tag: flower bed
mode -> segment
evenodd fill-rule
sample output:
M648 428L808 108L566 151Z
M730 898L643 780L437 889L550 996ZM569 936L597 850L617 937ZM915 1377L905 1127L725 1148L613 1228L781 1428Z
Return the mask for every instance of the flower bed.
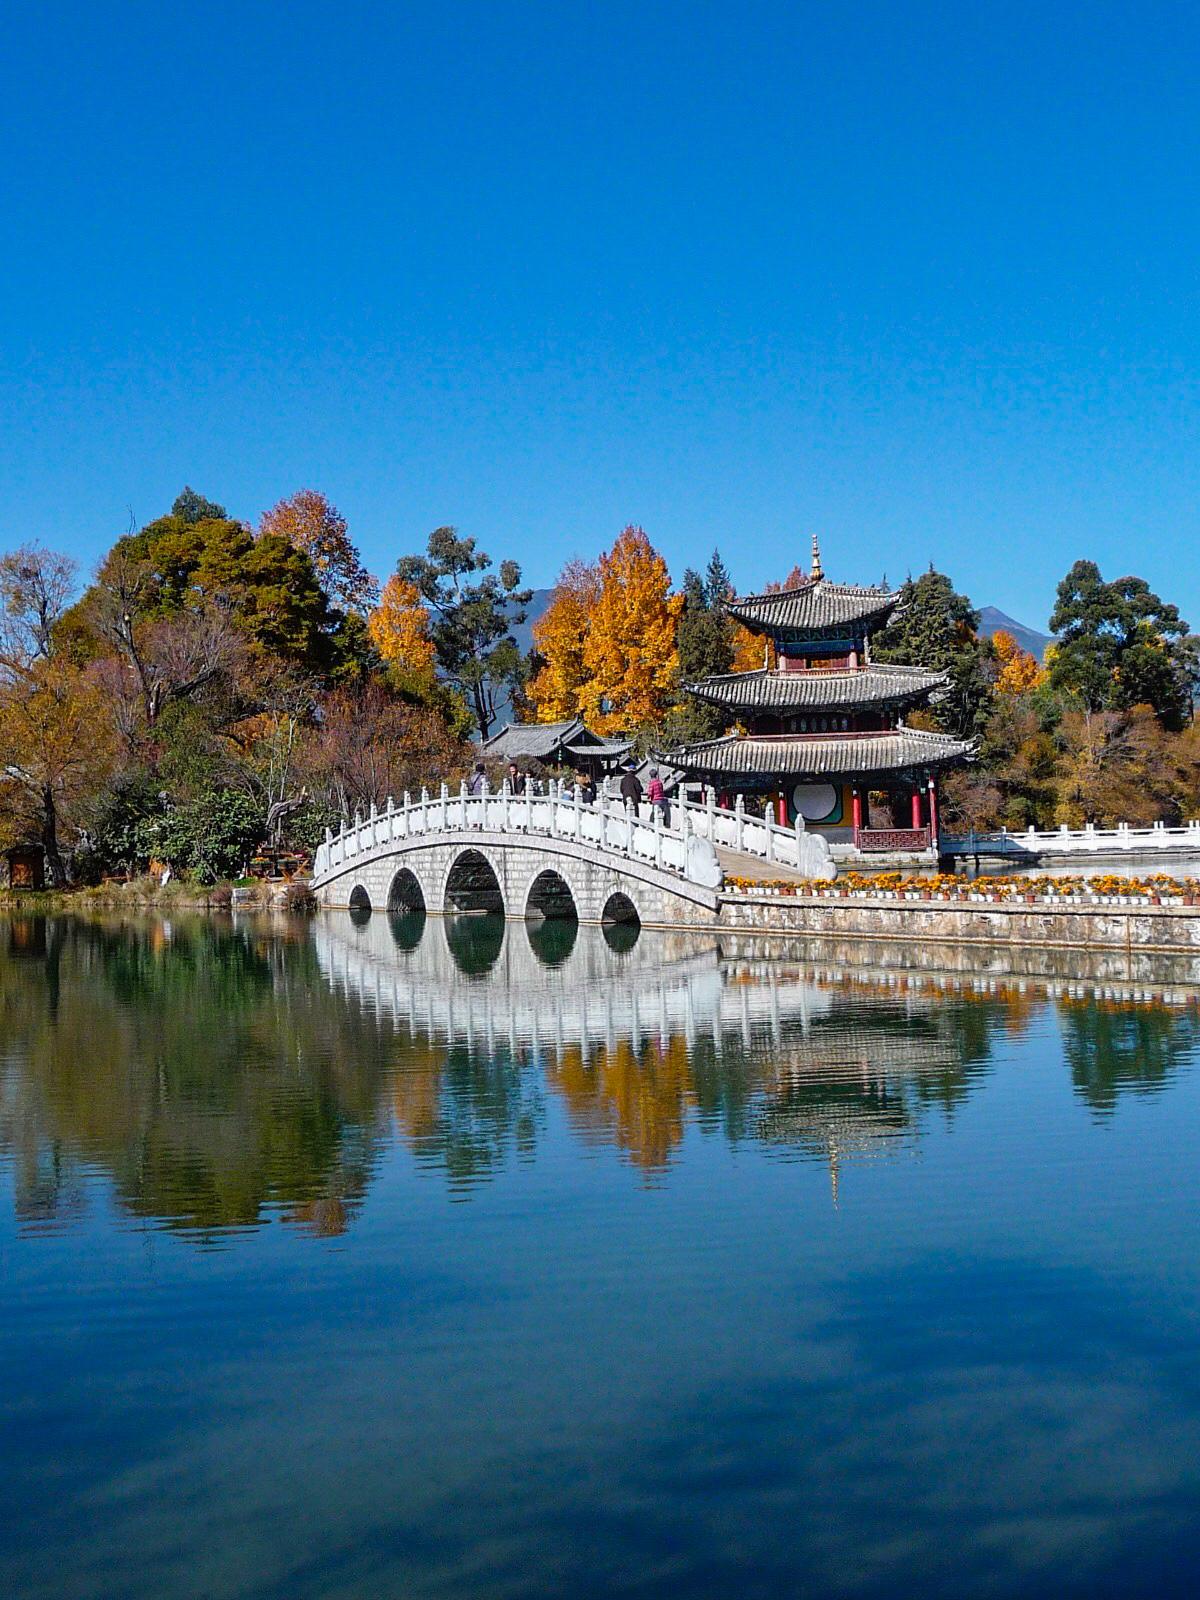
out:
M725 881L726 891L774 896L866 897L916 901L938 900L965 903L1170 904L1200 904L1200 879L1180 879L1160 873L1141 878L1109 873L1088 876L1054 877L1030 875L982 876L969 881L954 875L907 876L897 871L869 874L853 871L841 875L834 883L784 879L755 879L730 875Z

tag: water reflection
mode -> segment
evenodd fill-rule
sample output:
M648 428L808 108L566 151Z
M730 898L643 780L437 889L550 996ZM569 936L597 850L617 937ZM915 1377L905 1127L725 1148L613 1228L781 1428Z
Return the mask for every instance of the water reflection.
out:
M524 926L484 913L432 919L409 912L285 922L12 920L6 927L0 985L4 1043L0 1084L0 1147L13 1165L17 1211L29 1226L62 1226L83 1214L89 1173L103 1171L124 1212L209 1240L276 1216L322 1235L341 1232L360 1208L383 1148L397 1140L462 1198L514 1161L536 1159L553 1106L577 1141L619 1157L655 1181L683 1158L689 1131L784 1158L825 1162L835 1194L845 1162L914 1150L933 1117L945 1126L988 1076L996 1041L1019 1038L1056 1004L1069 1078L1081 1100L1110 1116L1122 1094L1160 1092L1197 1048L1196 1000L1134 1004L1070 992L1055 1002L1028 979L913 971L886 954L839 946L769 953L751 941L724 952L714 937L643 934L632 948L605 930L554 919Z
M459 970L469 976L480 977L490 972L496 963L504 944L505 920L502 913L494 911L469 911L447 916L444 921L447 948Z
M1100 1115L1112 1114L1122 1093L1148 1094L1162 1090L1179 1066L1192 1054L1196 1044L1196 1019L1194 1011L1179 1012L1156 1006L1127 1006L1096 998L1086 999L1066 998L1060 1006L1065 1054L1077 1093Z
M381 1074L370 1027L348 1012L331 1014L308 941L233 931L214 922L81 923L58 919L17 933L22 951L45 950L39 974L29 962L0 964L0 1001L4 1030L0 1139L14 1166L17 1210L31 1222L60 1220L78 1210L82 1174L97 1166L108 1174L118 1201L129 1213L200 1234L258 1223L269 1209L319 1233L338 1232L362 1200L378 1141Z

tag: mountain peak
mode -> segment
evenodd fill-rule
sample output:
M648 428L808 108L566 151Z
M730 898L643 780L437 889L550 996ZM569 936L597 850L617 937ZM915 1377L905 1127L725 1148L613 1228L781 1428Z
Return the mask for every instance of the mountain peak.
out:
M1034 656L1039 662L1043 660L1047 646L1053 641L1051 636L1020 623L995 607L985 606L980 608L980 634L988 639L1001 630L1008 633L1020 647Z

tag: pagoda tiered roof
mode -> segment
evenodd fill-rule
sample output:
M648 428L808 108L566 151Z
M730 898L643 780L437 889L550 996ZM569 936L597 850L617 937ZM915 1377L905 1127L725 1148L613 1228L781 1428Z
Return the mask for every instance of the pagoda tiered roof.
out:
M700 777L751 777L767 775L790 778L862 778L919 773L972 758L976 745L945 734L901 726L889 730L813 735L789 735L774 737L735 734L674 749L667 758L673 766Z
M868 626L881 627L900 603L900 591L832 583L822 577L809 580L791 589L745 597L730 601L726 607L728 614L754 632L789 634L795 637L809 638Z
M947 674L919 667L888 664L851 668L825 668L802 671L781 671L767 668L739 673L718 675L683 685L689 693L732 711L810 711L859 710L877 707L910 705L924 700L947 685Z

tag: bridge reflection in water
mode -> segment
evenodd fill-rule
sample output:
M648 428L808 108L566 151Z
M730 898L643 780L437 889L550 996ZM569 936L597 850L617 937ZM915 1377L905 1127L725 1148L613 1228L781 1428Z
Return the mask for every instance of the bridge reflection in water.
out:
M786 1159L826 1162L835 1190L845 1161L909 1153L930 1127L952 1125L959 1107L988 1077L995 1042L1058 1026L1051 1054L1065 1060L1074 1092L1096 1118L1108 1116L1122 1095L1160 1091L1195 1049L1199 1013L1192 973L1098 975L1099 992L1051 970L1017 976L994 968L986 952L948 951L959 972L940 970L936 951L843 945L767 946L704 934L642 934L551 920L528 926L485 915L438 918L376 912L360 920L338 912L303 921L17 919L7 924L0 979L6 1029L0 1060L0 1156L12 1166L16 1207L27 1228L73 1226L99 1174L123 1213L212 1243L275 1218L323 1235L349 1227L396 1139L463 1198L514 1161L530 1160L564 1131L656 1178L688 1160L689 1140L717 1138Z

